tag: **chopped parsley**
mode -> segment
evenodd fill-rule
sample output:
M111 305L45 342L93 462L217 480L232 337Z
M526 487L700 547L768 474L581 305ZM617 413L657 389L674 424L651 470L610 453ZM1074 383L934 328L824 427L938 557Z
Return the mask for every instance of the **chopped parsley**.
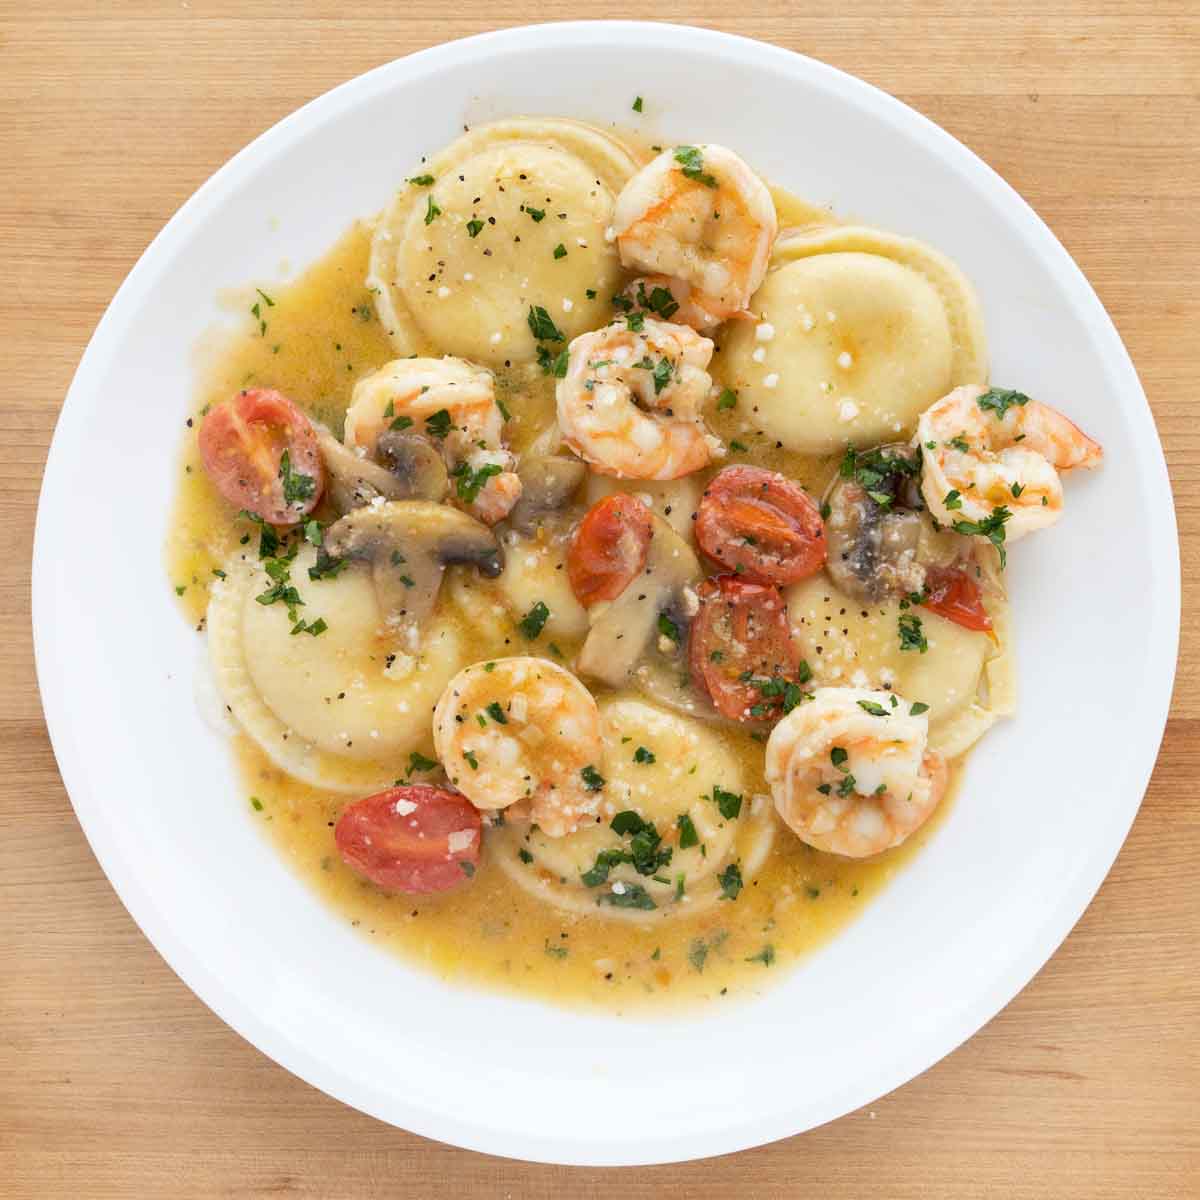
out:
M685 177L701 183L707 187L716 189L717 181L713 174L703 171L703 157L701 151L695 146L685 145L674 148L674 160L680 164L682 173Z
M423 174L414 177L410 177L408 182L417 186L424 187L431 186L435 181L434 175L428 174Z
M644 328L644 312L629 312L625 318L628 329L633 332L641 332Z
M536 209L528 206L523 206L526 213L536 223L541 222L545 216L545 210Z
M541 306L531 306L527 318L527 322L534 338L538 340L555 341L565 341L565 336L554 323L545 308Z
M883 509L889 509L895 500L903 476L917 476L920 471L920 462L917 458L883 448L877 448L859 454L852 446L847 448L839 467L839 473L842 478L852 479Z
M563 946L554 945L546 937L544 947L545 953L549 956L560 960L566 958L568 954L568 949Z
M716 405L717 411L724 411L733 409L737 403L737 394L731 389L727 387L722 390L719 396Z
M947 510L956 510L962 508L961 492L952 488L946 495L943 502L944 506Z
M255 523L260 527L259 558L264 559L274 557L277 553L280 545L280 541L276 530L258 514L242 509L238 515Z
M262 812L264 807L262 802L259 798L252 796L250 802L255 811Z
M737 439L732 439L729 444L730 448L735 451L744 452L749 448L743 443Z
M605 780L593 765L589 764L582 769L580 774L586 789L589 791L596 791L602 789L605 784Z
M891 715L883 706L874 701L860 700L856 702L861 709L870 715L878 717L887 717Z
M706 796L702 799L711 799L717 806L722 816L729 821L739 817L743 800L742 795L727 791L714 784L711 797Z
M969 452L969 444L961 434L949 440L946 444L963 453Z
M468 878L473 877L475 870L475 864L464 860L458 860L458 866Z
M900 650L905 651L918 651L923 654L928 651L928 641L923 632L921 619L913 613L902 613L898 619Z
M754 955L748 957L743 961L760 963L765 967L770 967L776 961L776 954L774 946L770 944L765 944L760 952Z
M632 106L632 110L639 113L643 113L643 98L639 95L634 99Z
M486 712L496 724L504 725L508 724L508 718L503 709L499 701L493 701L486 706Z
M427 207L424 219L424 224L429 225L443 212L434 201L432 194L427 197Z
M733 901L737 899L744 885L740 870L736 863L730 863L717 877L721 887L722 893L721 899Z
M1023 406L1027 404L1030 398L1021 392L1009 389L991 388L978 397L977 403L981 410L994 412L998 420L1002 420L1009 409L1014 406Z
M302 618L295 623L290 632L292 636L301 633L306 633L315 637L326 631L328 627L327 622L322 618L318 618L313 623L308 623Z
M428 758L415 751L410 753L408 767L406 771L406 777L410 777L415 772L426 772L434 770L439 764L436 759Z
M484 221L477 219L472 219L467 222L467 230L469 235L472 239L476 238L486 225Z
M541 634L550 615L550 611L547 605L539 599L521 619L518 623L518 627L523 635L530 640L536 640Z
M804 691L800 684L778 676L768 677L755 677L749 672L744 672L739 678L739 682L744 682L757 689L765 700L780 700L784 715L789 713L805 700L811 698L811 694ZM750 712L751 716L761 716L770 715L777 706L765 704L751 706ZM811 669L805 661L798 675L801 683L809 681L811 677Z
M691 848L699 844L699 837L692 818L687 813L678 815L676 823L679 832L678 845L680 850Z
M653 910L658 907L641 884L621 884L622 889L620 893L613 891L603 893L597 897L597 903L619 908L627 908L643 910Z
M568 366L568 351L565 347L556 355L540 344L537 348L537 361L544 374L557 378L565 378Z
M533 855L528 850L521 848L518 852L518 857L522 863L527 865L532 863L534 859Z
M660 613L657 620L657 627L658 631L661 635L678 644L680 641L681 636L679 628L675 622L668 616L664 613Z
M282 482L285 502L290 505L298 505L311 498L315 490L315 481L314 477L292 470L290 452L285 448L280 459L279 477Z
M303 527L303 535L305 540L311 545L319 548L323 543L323 528L318 520L313 519L305 523Z
M701 938L696 938L692 942L688 952L688 961L696 972L702 974L709 951L709 945Z
M830 759L833 766L839 769L844 769L844 765L847 761L848 757L848 753L842 746L834 746L830 752Z
M913 702L910 708L910 715L920 715L928 711L930 706L926 703L917 701L919 702Z
M406 415L402 415L395 418L390 424L389 429L393 431L402 431L411 427L414 423L413 418Z
M568 252L564 244L559 242L554 248L553 253L553 257L556 261L566 257Z
M1014 499L1019 497L1025 489L1026 487L1015 481L1011 486L1011 493Z
M633 756L633 762L640 764L652 764L656 761L656 757L654 753L643 746L638 746Z
M1006 567L1005 532L1004 526L1012 514L1006 506L999 506L986 518L981 522L955 521L952 526L955 532L962 534L986 537L996 549L999 555L1001 568Z
M439 439L444 439L452 429L452 419L448 410L443 408L428 416L425 420L426 431L429 436Z
M474 502L489 478L501 474L502 468L496 464L488 464L474 471L465 461L459 463L450 474L456 479L456 494L465 504Z
M478 761L476 755L471 751L464 751L463 756L470 767L474 770L478 770Z

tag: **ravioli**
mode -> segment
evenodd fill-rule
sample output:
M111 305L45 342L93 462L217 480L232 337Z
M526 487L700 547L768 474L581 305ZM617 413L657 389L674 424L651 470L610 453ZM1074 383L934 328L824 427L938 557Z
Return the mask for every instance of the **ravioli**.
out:
M488 834L501 867L524 888L568 911L646 922L679 911L696 914L717 901L733 884L732 866L743 884L751 880L768 854L776 826L768 797L745 795L745 781L736 755L724 743L719 733L685 716L663 710L637 699L613 698L601 703L605 805L595 827L552 839L537 829L510 822ZM651 874L640 873L633 863L611 865L602 883L586 880L604 850L628 850L630 842L610 828L613 815L629 810L653 826L670 852L669 860ZM680 849L680 818L689 819L698 843Z
M294 625L283 602L262 605L255 598L271 590L272 582L260 565L236 559L226 566L226 579L214 589L208 612L210 656L218 686L235 720L278 766L306 782L346 793L387 785L400 773L409 753L430 743L429 714L446 684L465 661L460 638L450 625L436 618L423 634L418 652L410 654L383 625L369 571L353 564L333 578L311 581L306 571L315 561L315 550L306 546L292 562L291 573L305 600L299 613L308 623L323 617L328 627L317 636L292 632Z
M617 251L607 235L617 194L640 164L626 148L600 130L572 121L526 118L477 127L435 157L400 190L379 224L373 241L368 285L374 290L377 310L399 354L427 347L493 366L534 361L538 344L528 322L532 307L542 307L565 340L604 324L611 314L611 295L620 288L622 274ZM566 342L550 339L556 350Z
M947 757L955 757L975 742L1007 707L1010 695L990 695L990 664L1008 661L1008 646L1002 642L998 645L985 633L968 630L924 608L901 609L897 600L866 605L843 594L823 571L785 590L792 632L802 656L811 668L815 686L888 688L907 701L929 705L930 746ZM928 647L927 652L901 649L899 618L905 614L918 616ZM1007 604L992 594L988 605L998 636L1007 630Z
M790 233L777 241L772 270L750 304L758 320L733 323L724 342L722 358L725 382L739 393L739 413L786 449L808 454L827 454L850 444L861 447L909 436L922 410L960 384L987 381L987 358L981 315L971 285L951 261L918 241L863 227L849 226Z

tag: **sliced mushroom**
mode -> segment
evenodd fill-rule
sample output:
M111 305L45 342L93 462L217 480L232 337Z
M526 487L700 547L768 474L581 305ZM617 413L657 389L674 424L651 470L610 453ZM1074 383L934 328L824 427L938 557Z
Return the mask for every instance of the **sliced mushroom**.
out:
M578 459L556 455L524 456L517 470L522 486L521 496L509 515L510 526L522 535L532 536L549 515L564 508L587 476L587 466Z
M317 440L329 477L328 492L339 512L346 513L380 498L387 500L419 499L437 501L445 496L448 484L446 471L439 452L420 437L389 432L379 439L380 462L359 455L336 439L329 431L318 427Z
M368 561L381 609L390 623L417 628L433 609L445 567L457 563L474 565L483 575L494 578L503 570L503 550L488 527L460 510L427 501L401 500L373 503L350 512L325 531L324 548L330 556Z
M589 611L590 629L577 661L580 670L614 687L623 685L652 644L658 644L673 656L686 647L689 624L697 608L696 588L703 574L695 553L665 520L652 514L653 534L643 571L611 602L596 604Z
M920 556L923 529L928 523L920 493L920 455L906 444L892 444L848 455L826 496L827 569L835 584L860 602L871 603L921 590L926 570Z

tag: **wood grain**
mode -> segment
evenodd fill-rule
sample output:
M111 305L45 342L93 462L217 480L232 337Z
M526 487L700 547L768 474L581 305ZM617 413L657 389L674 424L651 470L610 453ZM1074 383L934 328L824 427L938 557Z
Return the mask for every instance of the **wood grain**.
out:
M1183 651L1172 717L1145 804L1108 882L1062 950L1012 1005L954 1055L876 1105L814 1132L756 1151L690 1166L611 1173L519 1165L430 1143L357 1114L300 1083L230 1032L168 970L129 919L88 851L64 793L42 723L30 652L28 573L36 495L56 412L87 338L122 277L169 215L231 154L292 108L361 70L445 39L535 19L632 15L616 6L465 0L453 5L191 2L20 4L0 1L0 259L5 265L0 297L0 622L0 1094L0 1195L7 1197L415 1196L430 1197L652 1196L666 1186L684 1195L954 1197L1179 1197L1200 1195L1200 970L1200 893L1192 874L1200 860L1200 810L1192 799L1200 756L1200 425L1194 417L1200 297L1200 7L1192 0L966 3L870 0L842 7L700 0L655 5L655 16L763 38L842 66L910 102L981 153L1030 200L1084 267L1132 351L1158 422L1176 490L1185 580Z

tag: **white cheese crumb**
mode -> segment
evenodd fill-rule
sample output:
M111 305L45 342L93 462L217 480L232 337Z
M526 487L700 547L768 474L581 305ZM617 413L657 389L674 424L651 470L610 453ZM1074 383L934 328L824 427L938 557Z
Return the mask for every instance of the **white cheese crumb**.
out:
M851 398L846 398L842 400L839 409L839 419L843 422L847 422L851 421L859 415L859 407L855 401Z
M474 275L470 272L465 272L463 277L464 282L472 282L474 279Z
M562 307L563 311L568 313L571 312L574 306L573 301L568 298L563 298L562 303Z
M451 293L451 289L444 285L438 287L437 292L438 299L446 299Z
M586 238L578 237L575 239L578 246L582 248L587 248L588 244Z
M753 351L751 356L754 362L759 363L764 363L766 354L764 347L758 347Z
M775 335L775 328L770 322L763 322L756 327L755 334L756 340L764 343L772 340Z
M844 369L850 368L853 362L852 356L846 351L842 351L837 358L837 362L838 366Z
M776 388L779 382L780 377L778 373L772 372L763 379L763 384L765 388L770 389Z
M617 881L612 884L612 893L618 895L624 895L626 891L626 885L620 881Z
M418 806L412 802L401 798L396 801L393 807L397 816L404 816L410 814L416 810Z
M476 834L473 828L451 832L447 837L447 847L450 853L456 853L466 849L474 842Z

